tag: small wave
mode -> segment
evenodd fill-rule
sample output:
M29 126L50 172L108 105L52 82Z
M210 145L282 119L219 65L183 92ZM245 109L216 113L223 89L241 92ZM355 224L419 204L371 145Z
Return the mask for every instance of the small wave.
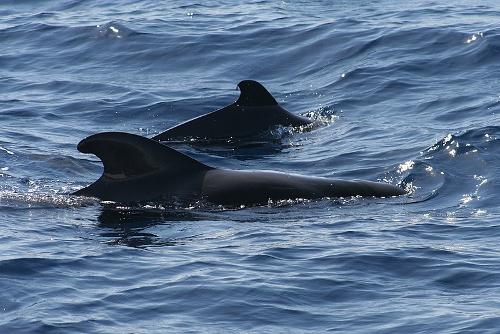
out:
M125 26L126 25L116 22L109 22L104 24L96 26L97 32L97 36L103 38L116 39L120 39L139 34L138 32Z
M471 144L467 143L467 144L460 143L456 135L448 134L445 138L441 140L428 149L427 149L426 153L438 152L445 151L449 156L454 157L469 153L470 152L477 152L477 148Z
M49 270L56 266L62 265L73 262L73 260L52 259L42 258L32 258L26 257L24 258L16 258L0 260L0 272L2 275L13 276L21 276L23 277L28 276L37 275L44 271Z
M397 173L404 176L402 184L410 193L411 203L426 202L439 196L440 200L427 205L427 209L433 208L439 210L449 212L472 209L483 197L488 195L487 185L492 172L489 167L489 162L484 160L484 154L491 153L492 144L496 142L500 128L495 126L473 129L454 134L449 134L435 144L423 151L419 159L407 161L399 166Z
M450 156L455 157L466 154L470 152L475 153L480 149L482 149L486 146L490 146L491 142L497 141L500 134L500 127L496 126L490 126L486 127L467 130L463 132L454 134L449 133L442 139L424 151L423 154L426 158L438 153L445 152Z
M474 266L470 264L464 264L462 268L455 264L454 268L450 268L434 282L437 284L442 285L449 289L468 289L481 287L485 286L485 282L490 282L498 286L498 281L500 277L498 273L482 269L478 266Z
M410 201L408 203L424 202L434 198L438 195L439 191L443 186L445 182L444 172L434 170L436 169L426 162L418 161L410 161L400 164L397 170L397 174L405 175L400 184L408 193Z
M9 155L14 155L14 152L4 147L0 146L0 151L2 151Z
M57 30L64 27L61 26L43 23L39 23L35 22L35 23L29 22L31 23L24 23L16 25L11 26L0 30L0 36L7 38L15 39L16 38L21 37L21 34L25 34L28 35L34 33L32 32L42 33Z

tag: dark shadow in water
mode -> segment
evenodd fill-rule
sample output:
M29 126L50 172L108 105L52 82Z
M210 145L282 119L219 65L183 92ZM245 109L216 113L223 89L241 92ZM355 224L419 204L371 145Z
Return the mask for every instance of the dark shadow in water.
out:
M205 219L200 214L180 209L159 209L129 208L125 209L110 207L104 207L98 218L99 223L99 227L103 229L99 236L109 239L110 244L125 245L131 247L142 248L152 246L173 246L184 243L192 237L181 238L177 237L167 238L159 236L153 233L145 232L146 229L156 226L174 226L175 222L192 221L197 221Z
M129 228L142 229L167 222L184 221L194 221L203 219L196 213L185 210L167 209L157 209L135 208L126 208L128 209L104 207L98 218L100 226L104 227L115 228L125 226Z
M241 160L250 160L259 159L265 156L278 154L291 146L295 135L305 132L311 131L328 123L316 122L307 126L296 128L291 127L277 126L265 132L246 137L218 139L212 139L192 137L185 138L164 142L163 143L174 148L184 145L188 145L194 148L198 152L213 154L224 157L229 157Z

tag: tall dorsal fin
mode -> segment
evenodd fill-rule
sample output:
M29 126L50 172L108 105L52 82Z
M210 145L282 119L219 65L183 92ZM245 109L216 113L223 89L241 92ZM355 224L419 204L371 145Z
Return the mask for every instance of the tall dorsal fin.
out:
M263 106L278 105L277 101L274 98L267 90L263 85L256 81L252 80L244 80L237 85L240 91L240 96L235 103L242 106Z
M85 153L93 153L102 160L104 167L103 177L111 179L124 179L132 177L145 175L156 172L182 172L201 171L210 169L212 168L156 141L133 134L117 132L105 132L93 135L82 140L77 147L80 152Z

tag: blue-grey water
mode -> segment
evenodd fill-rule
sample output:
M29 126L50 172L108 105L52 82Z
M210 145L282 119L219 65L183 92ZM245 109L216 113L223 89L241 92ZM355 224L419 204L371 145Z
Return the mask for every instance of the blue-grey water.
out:
M0 4L0 333L223 333L299 333L304 332L391 333L500 333L500 75L500 3L496 1L253 1L158 1L2 0ZM78 153L75 145L84 137L102 131L125 131L149 137L192 117L223 107L237 99L236 83L246 78L261 81L287 110L322 120L323 126L307 132L280 129L267 144L241 146L176 144L176 148L212 166L240 169L266 169L348 179L358 178L404 185L411 194L395 199L363 199L359 198L272 202L265 206L232 208L204 205L183 206L158 203L136 207L123 207L68 195L100 177L103 164L94 156Z

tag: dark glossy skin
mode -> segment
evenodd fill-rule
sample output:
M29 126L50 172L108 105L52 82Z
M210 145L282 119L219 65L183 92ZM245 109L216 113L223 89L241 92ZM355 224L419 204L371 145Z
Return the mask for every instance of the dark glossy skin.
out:
M83 153L94 153L104 162L104 172L100 179L88 186L74 193L74 195L88 196L116 202L130 202L159 201L173 199L197 200L204 199L215 204L239 205L244 204L264 204L270 200L281 200L301 198L310 199L329 197L367 196L388 197L405 194L404 190L391 184L359 180L351 181L305 176L269 171L242 171L217 169L201 163L156 141L132 134L113 132L93 135L81 141L78 146L78 150Z
M304 199L312 199L328 197L346 197L357 196L380 197L389 197L401 195L405 193L402 189L389 184L360 180L340 180L283 173L271 171L244 171L213 169L206 172L202 184L202 196L212 203L236 205L241 204L266 204L268 200Z
M307 125L313 123L310 119L292 114L280 106L274 98L260 83L250 80L245 80L238 84L241 94L237 101L228 106L198 117L194 118L169 129L164 132L153 137L154 140L163 141L176 140L186 138L198 138L219 140L233 138L243 138L258 135L266 131L275 126L288 126L297 127Z

